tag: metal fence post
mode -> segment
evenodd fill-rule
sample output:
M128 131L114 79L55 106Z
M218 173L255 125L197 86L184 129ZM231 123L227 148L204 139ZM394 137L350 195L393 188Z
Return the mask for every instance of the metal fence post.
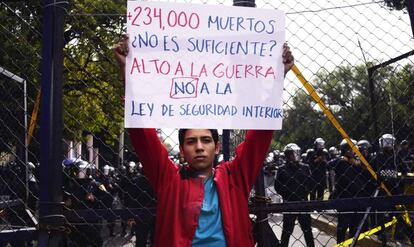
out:
M378 123L377 108L376 104L377 102L375 92L374 77L373 79L374 74L374 70L368 68L368 78L370 93L371 113L371 122L374 128L374 133L373 138L377 138L379 133L378 128Z
M27 101L27 81L11 72L0 66L0 74L1 74L12 80L23 85L23 112L22 116L24 124L24 135L20 136L20 137L24 139L24 147L20 148L18 152L19 162L24 163L25 171L25 201L27 202L29 196L28 185L28 178L29 180L28 173L28 144L29 146L28 137L28 132Z
M229 161L230 159L230 130L223 130L222 139L223 158L225 161Z
M255 0L233 0L233 6L237 6L250 7L256 7Z
M41 70L42 74L41 79L42 100L41 101L41 129L40 178L40 192L39 215L39 246L58 246L64 232L60 230L65 222L62 213L62 169L61 164L63 157L62 128L63 130L62 110L63 50L63 35L65 8L65 2L56 2L56 0L44 0L44 6L42 60Z
M368 68L367 67L368 74L368 78L370 93L371 111L372 117L371 115L373 125L374 127L374 138L376 138L379 136L378 117L377 104L378 102L377 95L375 95L374 75L377 70L381 68L385 67L407 57L414 55L414 50L412 50L401 55L393 58L389 60L373 66Z

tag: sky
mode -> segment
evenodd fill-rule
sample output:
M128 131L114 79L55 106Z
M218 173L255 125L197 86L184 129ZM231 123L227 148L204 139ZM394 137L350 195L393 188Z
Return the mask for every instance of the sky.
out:
M333 1L323 0L312 0L266 1L256 1L257 8L278 9L286 12L286 39L290 46L295 58L295 63L308 81L312 83L317 72L324 71L333 71L337 66L344 65L354 66L369 61L378 64L405 53L414 50L414 41L408 14L404 11L390 10L382 1L360 0ZM284 83L284 104L289 105L292 94L297 90L302 90L302 86L292 73L288 73ZM163 129L167 143L178 143L176 130L172 129ZM185 1L191 3L215 5L232 5L232 1L206 0L208 1ZM399 62L402 63L413 63L414 56Z

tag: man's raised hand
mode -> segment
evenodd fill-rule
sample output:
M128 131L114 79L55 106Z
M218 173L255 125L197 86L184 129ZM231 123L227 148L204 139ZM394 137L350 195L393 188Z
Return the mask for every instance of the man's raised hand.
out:
M120 39L115 45L113 48L114 53L116 61L117 61L120 67L121 74L123 81L125 78L124 79L125 73L125 69L126 57L129 51L128 43L129 37L127 34L123 34L120 38Z
M290 50L290 48L287 43L284 43L283 47L283 51L282 56L284 67L284 75L286 75L289 70L293 67L294 63L294 58Z

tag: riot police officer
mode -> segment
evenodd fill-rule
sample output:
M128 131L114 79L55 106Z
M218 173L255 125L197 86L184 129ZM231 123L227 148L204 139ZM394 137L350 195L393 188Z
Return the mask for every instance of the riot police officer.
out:
M358 148L361 153L367 161L371 161L372 157L371 147L372 147L371 143L368 140L362 139L357 142L357 144Z
M398 158L399 159L403 162L405 167L406 167L408 172L413 172L414 170L414 165L413 167L414 161L414 155L410 149L410 144L407 140L403 140L400 144L400 148L397 154Z
M123 191L123 198L124 204L126 208L141 208L148 209L148 214L151 216L146 219L142 219L138 217L134 217L134 224L131 230L131 234L135 234L136 238L136 247L141 247L147 246L147 242L153 230L155 217L150 210L151 208L155 208L155 195L152 188L147 179L142 172L142 166L139 162L137 166L135 162L129 162L127 170L128 170L128 176L123 179L120 186Z
M328 150L329 156L329 160L332 160L337 158L338 156L338 151L336 147L335 146L331 146Z
M379 140L379 146L380 150L376 155L373 160L373 166L376 171L379 178L391 192L392 195L398 195L404 193L404 179L408 171L406 164L402 161L400 156L396 155L395 148L395 137L391 134L383 134ZM402 233L404 233L409 237L411 241L414 241L414 236L412 226L405 223L401 216L397 214L398 223L396 227L396 239L402 237ZM379 221L385 222L386 220L384 215L379 215ZM384 209L387 210L393 210L391 209ZM401 174L399 177L399 173Z
M301 154L300 148L296 143L291 143L285 146L284 151L286 163L278 168L274 186L277 193L281 195L284 201L308 201L308 196L312 188L311 173L309 166L300 162ZM281 239L281 246L284 247L288 246L290 237L294 227L297 218L304 234L306 243L308 247L314 247L314 242L311 227L311 219L310 214L283 214L283 229Z
M315 182L315 186L312 190L310 194L310 200L322 200L324 195L324 191L326 187L326 183L327 175L326 177L327 170L328 154L325 148L325 141L321 138L316 138L314 142L314 147L313 151L308 153L307 162L309 164L312 175L312 177Z
M95 180L92 176L93 172L93 166L84 160L76 159L64 164L64 170L67 176L64 185L64 196L65 206L70 209L76 210L83 209L94 209L101 208L102 201L97 199L100 197L100 193L105 193L106 191L104 185ZM94 220L87 221L85 220L72 226L71 232L69 236L68 242L69 246L71 243L77 246L86 246L90 245L95 246L103 246L103 241L101 237L101 222Z
M98 199L102 201L104 206L103 208L106 209L111 209L114 201L114 199L118 191L116 190L119 188L116 184L114 176L114 167L107 165L105 165L99 175L99 182L103 184L105 187L107 191L107 193L99 193L99 195ZM115 236L114 230L115 226L115 220L109 220L108 223L109 234L111 237Z
M337 149L335 146L331 146L328 151L329 153L329 160L327 164L328 178L328 189L331 197L333 192L335 189L335 173L334 169L340 157Z
M340 144L340 148L341 156L334 165L333 169L335 172L335 188L331 196L333 199L344 198L350 198L369 195L372 192L367 190L367 180L369 176L366 169L356 157L352 148L344 138ZM345 234L349 227L349 233L351 237L355 234L357 227L363 216L363 214L353 213L344 213L345 210L339 208L338 211L337 238L337 243L342 243L345 239ZM357 142L351 139L350 141L356 146ZM355 211L364 209L354 208Z
M376 155L373 160L373 164L374 168L382 182L386 185L393 195L400 194L403 192L403 187L401 183L400 177L398 177L399 171L402 175L404 177L407 172L407 168L402 161L396 154L395 149L394 151L395 137L391 134L383 134L379 140L379 146L380 150Z

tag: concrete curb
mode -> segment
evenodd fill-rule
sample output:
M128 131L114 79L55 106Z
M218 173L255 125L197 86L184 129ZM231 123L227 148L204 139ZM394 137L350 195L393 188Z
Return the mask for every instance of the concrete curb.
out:
M336 218L330 215L321 214L317 213L313 213L311 214L312 222L312 226L315 227L331 236L336 236L336 230L337 226L336 222ZM376 235L372 235L370 236L358 241L358 246L371 247L376 247L381 246L381 240L380 242Z

